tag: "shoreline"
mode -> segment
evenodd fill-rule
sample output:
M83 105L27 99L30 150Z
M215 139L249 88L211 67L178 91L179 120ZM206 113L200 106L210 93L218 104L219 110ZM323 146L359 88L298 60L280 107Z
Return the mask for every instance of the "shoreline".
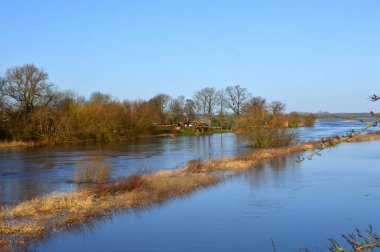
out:
M198 136L218 134L233 133L231 130L227 132L203 132L190 134L172 133L168 133L153 135L141 135L137 137L129 139L121 139L113 141L104 141L90 140L92 139L78 141L60 142L54 142L30 141L18 141L14 140L10 141L0 141L0 150L4 149L25 148L30 147L53 146L69 144L73 144L96 143L104 143L121 142L134 141L137 139L143 139L160 138L171 137L194 136Z
M254 149L244 154L201 162L196 160L190 161L181 169L169 171L161 171L149 174L135 174L128 178L117 181L88 188L81 188L69 193L54 193L16 204L12 206L3 206L0 210L0 250L9 248L13 242L22 246L31 241L36 241L67 229L96 221L100 218L109 216L116 211L121 210L125 211L144 208L154 205L163 203L172 199L189 195L201 189L215 185L267 161L292 154L308 151L314 151L320 146L321 142L308 142L308 143L285 147L262 149ZM380 139L380 132L357 136L352 142L370 141Z
M21 148L24 147L32 147L41 145L41 143L35 142L16 141L0 141L0 150L3 149Z

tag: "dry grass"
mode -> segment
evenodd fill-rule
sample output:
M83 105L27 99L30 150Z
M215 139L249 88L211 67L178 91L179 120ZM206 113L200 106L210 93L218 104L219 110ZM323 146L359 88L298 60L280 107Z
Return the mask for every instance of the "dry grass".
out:
M95 157L94 157L89 160L78 163L78 166L75 172L75 174L74 178L76 183L79 184L85 183L100 184L107 182L110 178L112 172L112 168L107 164L103 158Z
M186 195L202 187L218 183L220 179L216 176L208 175L200 173L192 173L183 170L177 171L160 172L148 175L134 175L127 179L112 183L91 188L81 189L71 193L56 193L26 201L12 207L7 207L1 210L0 215L0 234L15 237L20 241L32 240L37 238L71 226L87 223L100 217L108 215L117 209L128 209L147 206L156 203L161 203L171 198Z
M30 147L35 145L35 143L33 142L16 141L1 141L0 144L0 149L12 148L21 147Z
M299 152L312 150L318 146L319 142L311 142L306 144L287 147L254 150L247 154L207 161L203 163L198 160L191 161L181 169L170 171L161 171L156 173L143 175L137 174L125 179L116 182L105 184L99 184L95 187L78 189L77 191L69 193L55 193L20 203L14 206L5 206L0 209L0 249L9 245L9 239L14 239L20 244L57 232L63 229L88 223L109 215L114 211L120 209L132 209L146 207L152 204L162 203L172 198L186 195L205 187L216 184L228 177L224 171L228 171L227 175L234 175L260 164L265 161ZM357 137L356 141L366 141L380 138L380 133Z
M380 131L375 131L377 132L373 132L362 135L357 136L354 138L353 138L351 142L358 142L367 141L371 141L375 140L380 139Z
M0 239L0 251L10 251L12 250L11 246L11 242L8 240L4 239Z

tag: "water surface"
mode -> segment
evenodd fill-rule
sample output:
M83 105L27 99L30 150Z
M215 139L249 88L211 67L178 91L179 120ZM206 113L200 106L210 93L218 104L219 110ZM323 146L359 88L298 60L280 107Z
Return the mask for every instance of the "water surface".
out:
M112 178L126 177L134 173L145 170L156 171L164 169L174 169L193 159L200 159L204 160L224 156L231 156L248 150L245 143L233 134L214 134L216 135L176 137L144 139L134 142L126 142L102 144L61 145L52 147L45 147L5 150L0 150L0 201L14 203L56 191L67 191L76 189L76 185L73 181L78 163L95 157L102 158L113 168ZM358 120L350 121L335 119L337 120L318 120L314 127L296 129L301 140L317 139L323 137L337 135L343 135L351 129L357 130L365 125Z
M276 242L277 251L293 251L305 247L325 251L328 245L327 238L338 237L341 232L352 232L355 227L365 228L370 222L380 231L380 220L377 215L380 204L380 172L378 166L380 159L380 141L346 144L324 151L323 156L297 164L292 157L284 157L272 161L216 186L204 189L187 197L169 201L163 206L139 212L118 214L109 219L97 222L95 226L83 231L73 230L62 233L32 249L39 251L236 251L272 251L271 238ZM103 157L113 168L113 177L127 176L147 168L153 171L164 169L174 169L188 160L200 158L204 160L215 157L228 156L247 151L244 143L231 134L219 134L208 136L146 139L132 143L116 143L101 145L76 145L8 150L0 150L0 190L3 200L13 203L55 191L75 190L75 184L71 183L77 163L95 157ZM302 140L315 139L328 136L345 134L349 129L358 129L364 125L358 121L346 122L339 120L319 120L314 127L297 129Z
M345 144L324 152L323 156L297 164L292 157L279 158L214 187L205 189L186 198L177 199L169 202L165 205L137 213L123 214L117 215L84 232L74 231L63 233L36 249L40 251L177 251L272 251L271 238L275 241L277 251L296 251L305 247L320 251L326 251L329 245L327 238L332 237L339 238L340 234L351 232L357 227L364 229L369 224L380 230L379 210L380 206L380 172L378 164L380 160L380 141Z

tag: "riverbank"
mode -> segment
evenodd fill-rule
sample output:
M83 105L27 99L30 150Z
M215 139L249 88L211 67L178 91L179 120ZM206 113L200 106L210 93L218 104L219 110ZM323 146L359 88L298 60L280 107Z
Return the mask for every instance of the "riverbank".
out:
M27 147L50 146L54 146L67 144L90 143L97 143L100 141L90 140L77 141L63 142L58 143L56 142L51 142L31 141L25 142L27 141L19 141L13 140L15 141L0 141L0 150L3 149L24 148ZM206 132L195 132L187 130L182 130L177 133L167 133L148 135L141 135L134 140L139 139L159 138L172 137L191 136L208 135L217 134L232 133L232 130L218 130ZM121 139L116 141L111 142L135 141L132 139Z
M1 142L0 143L0 149L6 149L22 147L30 147L37 146L40 144L36 142L32 142L16 141L3 141Z
M211 131L197 132L192 129L182 129L184 130L179 130L175 133L163 133L148 135L142 135L138 138L149 138L168 137L175 137L188 136L192 136L209 135L216 134L233 133L233 131L232 130L224 129L216 129Z
M11 241L15 241L21 245L27 241L36 239L68 228L95 221L102 217L110 215L114 210L121 209L129 210L147 207L153 204L162 203L172 198L184 196L203 188L215 184L264 162L271 159L294 153L315 149L321 143L315 142L289 147L254 150L246 154L201 163L197 161L192 161L182 169L143 175L135 175L127 179L104 185L80 190L66 194L54 194L24 202L14 206L4 206L0 212L0 244L3 244L4 249L9 246ZM379 139L380 133L358 136L354 141L365 141Z

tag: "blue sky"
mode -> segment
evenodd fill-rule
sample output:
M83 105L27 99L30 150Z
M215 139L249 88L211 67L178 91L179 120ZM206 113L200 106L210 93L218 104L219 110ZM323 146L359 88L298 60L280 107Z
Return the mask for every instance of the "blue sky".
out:
M12 66L33 63L45 69L50 75L50 79L62 89L71 89L87 97L92 91L107 92L120 99L150 98L158 93L167 93L173 96L184 95L191 98L195 90L208 86L219 88L238 84L249 89L254 96L261 96L270 101L279 100L287 104L288 111L365 112L371 110L380 111L380 104L369 103L367 96L373 93L380 93L380 0L359 0L239 1L184 0L170 1L150 0L123 1L27 0L0 0L0 74Z

